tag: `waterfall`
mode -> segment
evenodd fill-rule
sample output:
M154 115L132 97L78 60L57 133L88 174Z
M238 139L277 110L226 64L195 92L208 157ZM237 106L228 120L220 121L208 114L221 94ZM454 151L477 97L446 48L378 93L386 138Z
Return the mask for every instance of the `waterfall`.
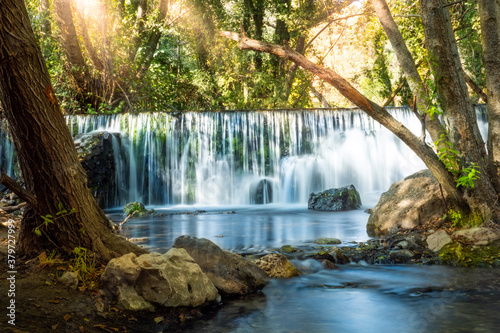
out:
M113 134L114 165L116 170L115 188L106 200L110 206L121 206L128 202L137 200L149 205L197 204L202 205L234 205L260 203L306 203L310 192L352 184L359 190L363 199L373 196L374 200L394 182L425 167L418 157L395 136L362 112L355 109L317 109L313 110L280 111L185 112L181 114L155 113L66 116L67 124L73 136L96 131L106 131ZM0 168L13 174L12 147L4 132L0 131ZM390 112L416 134L420 134L420 123L408 108L389 108Z

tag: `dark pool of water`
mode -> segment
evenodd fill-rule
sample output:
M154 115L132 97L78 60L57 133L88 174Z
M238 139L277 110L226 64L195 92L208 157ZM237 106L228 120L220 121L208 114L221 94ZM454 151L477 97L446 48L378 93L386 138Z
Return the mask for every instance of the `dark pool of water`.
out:
M260 294L251 295L243 299L228 301L206 318L187 324L182 328L183 332L384 332L500 332L500 269L468 268L458 268L441 266L374 266L358 264L343 265L337 270L326 270L314 260L293 261L304 274L299 277L288 280L271 280ZM272 250L285 244L298 245L313 245L312 240L321 237L337 237L347 244L352 241L364 241L369 238L366 233L366 223L368 216L363 210L338 213L309 211L302 206L270 206L223 207L171 207L156 210L173 215L131 220L124 226L123 233L126 237L146 237L144 245L155 251L164 252L170 248L176 237L186 234L210 239L226 250L239 252ZM124 219L119 213L110 211L110 217L116 222ZM192 214L197 210L207 210L203 213Z

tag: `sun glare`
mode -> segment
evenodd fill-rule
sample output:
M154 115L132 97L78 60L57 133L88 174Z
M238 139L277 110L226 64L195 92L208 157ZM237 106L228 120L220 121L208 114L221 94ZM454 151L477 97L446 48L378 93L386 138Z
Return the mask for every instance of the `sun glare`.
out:
M73 0L76 5L76 6L84 15L88 15L92 17L100 17L101 15L101 9L100 5L99 0Z

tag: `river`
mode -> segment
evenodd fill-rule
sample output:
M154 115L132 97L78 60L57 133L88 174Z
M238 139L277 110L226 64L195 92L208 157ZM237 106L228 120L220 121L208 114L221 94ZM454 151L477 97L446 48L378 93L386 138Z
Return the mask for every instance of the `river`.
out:
M303 272L302 276L287 280L272 280L260 293L240 299L225 301L223 305L201 319L187 324L182 328L183 332L383 332L498 332L500 325L500 269L464 268L441 266L393 265L368 265L363 262L343 265L337 270L327 270L313 260L293 260L294 264ZM165 252L170 248L176 237L185 234L210 239L224 249L239 253L267 253L286 244L304 248L316 246L311 242L317 237L336 237L343 241L342 246L352 246L368 239L365 228L368 215L361 210L348 212L317 212L308 210L302 205L253 205L249 206L186 206L156 207L157 211L168 215L151 218L139 218L131 220L124 225L123 233L125 237L147 238L141 243L154 251ZM124 219L117 210L109 210L109 215L115 222Z

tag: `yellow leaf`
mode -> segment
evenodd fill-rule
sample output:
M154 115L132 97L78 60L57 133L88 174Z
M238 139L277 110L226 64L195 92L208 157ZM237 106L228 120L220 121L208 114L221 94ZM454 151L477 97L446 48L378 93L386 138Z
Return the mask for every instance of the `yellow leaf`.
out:
M68 321L71 317L71 315L67 314L62 318L66 321Z
M164 319L164 317L162 316L158 317L155 317L154 320L156 324L157 322L157 324L163 321Z

